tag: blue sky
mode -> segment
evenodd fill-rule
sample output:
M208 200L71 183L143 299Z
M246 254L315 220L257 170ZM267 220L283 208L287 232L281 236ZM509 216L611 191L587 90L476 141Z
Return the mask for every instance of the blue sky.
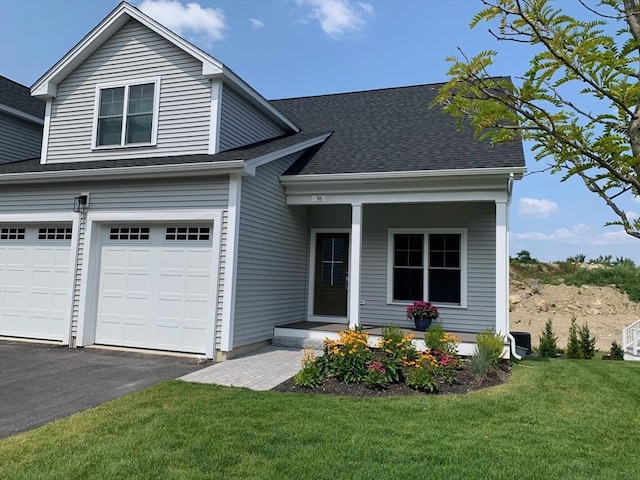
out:
M495 42L483 24L470 31L467 23L483 7L480 0L132 0L134 4L163 24L185 37L227 65L268 99L315 95L446 81L446 56L458 54L457 47L472 55L487 48L499 51L498 60L490 73L516 77L527 69L527 54L518 46ZM582 252L590 259L602 255L629 257L640 265L640 241L623 233L619 226L604 227L604 223L614 219L604 202L588 191L577 178L560 184L560 176L536 172L516 183L511 208L511 255L525 248L535 257L546 261L559 260ZM114 0L0 0L0 74L26 85L30 86L112 10L119 3ZM628 197L620 205L633 216L640 213L640 199ZM545 166L534 161L529 145L524 145L530 173ZM576 11L578 2L558 2Z

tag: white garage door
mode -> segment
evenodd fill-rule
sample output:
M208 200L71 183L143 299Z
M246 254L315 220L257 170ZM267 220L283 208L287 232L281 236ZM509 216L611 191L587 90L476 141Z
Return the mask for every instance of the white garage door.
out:
M70 274L71 246L72 230L71 226L0 225L0 335L63 341L68 333L72 283Z
M211 286L216 283L211 277L212 251L212 229L210 225L166 225L160 226L146 225L108 226L101 250L101 261L96 335L96 343L103 344L197 353L206 353L207 342L213 342L213 338L208 338L207 332L213 321L213 314L211 306Z

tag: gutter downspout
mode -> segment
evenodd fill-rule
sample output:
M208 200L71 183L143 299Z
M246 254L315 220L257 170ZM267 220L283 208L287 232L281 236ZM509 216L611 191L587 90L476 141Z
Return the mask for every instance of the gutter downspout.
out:
M507 319L507 338L509 339L511 355L517 360L521 360L523 358L517 354L516 349L516 342L514 338L509 331L509 322ZM510 172L509 176L507 188L508 192L508 205L510 204L514 181L514 174ZM508 306L507 308L507 316L508 314Z

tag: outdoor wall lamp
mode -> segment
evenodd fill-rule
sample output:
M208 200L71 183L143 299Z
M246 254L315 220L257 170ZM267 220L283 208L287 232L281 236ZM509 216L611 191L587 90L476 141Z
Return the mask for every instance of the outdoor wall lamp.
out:
M74 198L74 206L73 211L77 213L84 212L86 208L88 201L88 196L86 195L80 195Z

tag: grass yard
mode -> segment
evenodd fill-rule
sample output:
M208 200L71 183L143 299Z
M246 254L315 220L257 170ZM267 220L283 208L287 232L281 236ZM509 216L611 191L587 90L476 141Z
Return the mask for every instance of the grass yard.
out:
M640 478L640 364L629 362L543 360L522 362L515 366L511 383L463 396L426 396L391 399L363 399L253 391L170 381L27 433L0 440L0 479L21 479L376 479L635 479Z

